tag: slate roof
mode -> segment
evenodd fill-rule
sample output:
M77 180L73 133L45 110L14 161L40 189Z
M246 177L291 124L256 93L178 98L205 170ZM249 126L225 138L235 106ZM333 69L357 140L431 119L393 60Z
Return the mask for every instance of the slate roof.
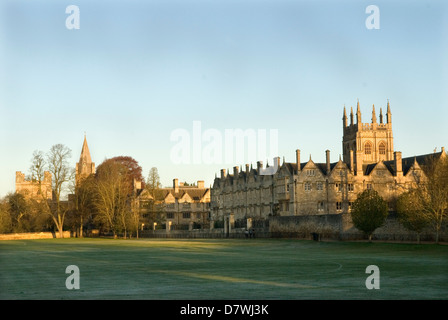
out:
M403 158L402 159L402 169L404 176L411 169L415 161L421 166L434 157L436 159L440 158L443 152L440 152L427 154ZM390 171L392 175L396 175L395 160L390 160L388 161L383 161L386 168ZM297 173L297 164L293 162L284 162L282 165L286 166L290 173ZM379 163L373 163L371 164L367 164L363 166L364 175L369 175L377 165ZM327 166L326 163L314 163L317 168L325 175L327 170ZM234 174L227 174L225 178L216 177L217 180L226 180L232 182L234 178ZM330 172L336 167L339 162L330 163ZM254 175L258 175L258 169L250 169L249 173ZM239 177L246 177L247 173L245 170L239 172ZM308 162L301 162L300 165L300 170L303 170L305 166Z

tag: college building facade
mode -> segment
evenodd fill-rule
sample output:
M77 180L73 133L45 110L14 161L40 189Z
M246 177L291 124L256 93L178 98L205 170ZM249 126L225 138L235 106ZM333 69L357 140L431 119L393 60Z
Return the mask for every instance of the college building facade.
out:
M211 219L218 221L222 220L230 222L266 219L271 216L289 216L349 213L358 194L367 189L374 189L388 202L390 211L394 210L396 197L416 183L416 177L424 175L421 166L431 158L446 157L444 146L440 152L403 158L401 152L393 150L392 115L389 102L387 102L387 110L384 118L381 108L378 119L373 105L371 123L363 123L361 119L361 110L358 100L356 114L351 110L349 117L344 106L342 119L343 129L342 147L343 155L337 162L330 162L330 150L325 150L325 163L316 163L311 158L304 162L301 158L301 151L296 149L296 162L281 162L276 158L278 168L274 174L266 175L261 160L255 168L247 164L243 170L236 166L231 173L222 168L220 175L215 177L211 193Z
M203 180L198 180L196 184L189 185L178 181L178 179L173 179L173 187L158 188L152 192L147 188L138 193L138 201L145 229L150 229L154 230L162 228L169 230L190 230L194 228L209 228L210 188L205 188Z

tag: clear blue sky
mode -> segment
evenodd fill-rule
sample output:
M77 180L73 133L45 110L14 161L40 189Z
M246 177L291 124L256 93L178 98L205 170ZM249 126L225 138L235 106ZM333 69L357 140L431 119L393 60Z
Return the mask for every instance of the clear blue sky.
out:
M370 121L372 104L384 110L389 98L392 111L395 150L402 151L403 157L429 153L442 146L448 147L448 3L444 1L284 1L280 0L126 1L37 1L2 0L0 8L0 197L14 191L15 170L28 173L33 150L48 151L53 144L62 143L71 149L73 167L78 160L85 131L93 160L97 166L106 158L122 155L134 157L147 175L151 167L158 167L163 185L171 185L173 178L189 182L204 180L207 186L212 183L215 173L244 163L190 164L174 164L169 154L176 143L169 140L172 131L182 128L192 133L194 121L200 121L203 129L215 129L224 134L225 129L277 129L279 134L278 155L288 161L295 161L295 149L300 148L303 158L323 163L326 149L331 150L331 161L337 161L341 152L343 107L355 106L359 98L364 122ZM368 30L365 25L367 5L376 5L380 11L380 30ZM66 29L66 7L73 4L80 8L80 30ZM253 163L264 159L247 159Z

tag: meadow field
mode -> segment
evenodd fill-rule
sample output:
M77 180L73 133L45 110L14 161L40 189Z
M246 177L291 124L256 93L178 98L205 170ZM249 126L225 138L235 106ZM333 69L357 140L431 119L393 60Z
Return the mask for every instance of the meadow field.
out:
M0 300L69 299L107 300L111 299L216 300L220 299L231 300L257 299L268 300L337 299L418 299L444 300L448 298L448 245L422 244L349 242L320 242L290 239L146 239L132 240L77 238L59 239L0 241ZM366 289L366 280L370 274L365 271L370 264L379 267L379 289ZM79 289L68 289L65 282L70 275L65 269L71 264L79 268Z

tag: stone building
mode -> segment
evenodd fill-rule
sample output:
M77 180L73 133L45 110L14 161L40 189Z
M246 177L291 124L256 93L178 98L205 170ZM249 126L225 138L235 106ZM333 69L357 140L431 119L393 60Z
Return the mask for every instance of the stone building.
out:
M197 185L186 185L177 179L173 179L173 187L161 188L154 191L153 195L149 189L144 189L139 193L138 197L142 214L148 228L153 228L158 226L153 224L155 222L160 225L165 224L166 228L175 229L188 229L205 227L209 228L210 196L210 188L205 188L203 180L197 181ZM154 206L150 205L154 202Z
M387 105L386 119L384 119L381 108L378 123L374 105L372 109L372 123L362 123L360 106L358 101L355 122L352 108L348 119L345 106L343 112L343 131L342 146L343 156L336 162L330 162L330 150L325 151L326 159L325 163L315 163L311 158L304 162L301 158L301 151L296 149L296 161L279 163L279 158L276 158L278 169L274 174L266 175L261 160L254 169L246 163L245 171L236 166L231 173L222 168L220 176L215 177L211 193L211 219L218 221L223 219L232 222L266 218L272 215L288 216L293 215L328 214L348 213L358 194L367 189L375 189L389 204L390 211L394 209L394 201L398 195L415 183L415 177L423 174L421 167L430 157L447 157L443 146L441 152L403 158L401 152L393 150L392 117L389 101Z
M49 171L45 171L43 180L40 183L38 180L30 178L26 180L25 174L20 171L16 172L15 186L16 192L24 194L27 197L42 200L41 192L46 200L52 200L52 176ZM79 161L76 165L76 184L78 184L80 180L90 175L95 173L95 163L92 162L90 152L87 143L86 137L85 136ZM69 194L69 199L73 199L73 195Z
M16 173L15 185L16 193L21 193L27 198L32 198L39 201L44 199L51 200L52 198L52 176L49 171L45 171L43 180L39 182L39 181L31 178L26 180L25 174L18 170Z

